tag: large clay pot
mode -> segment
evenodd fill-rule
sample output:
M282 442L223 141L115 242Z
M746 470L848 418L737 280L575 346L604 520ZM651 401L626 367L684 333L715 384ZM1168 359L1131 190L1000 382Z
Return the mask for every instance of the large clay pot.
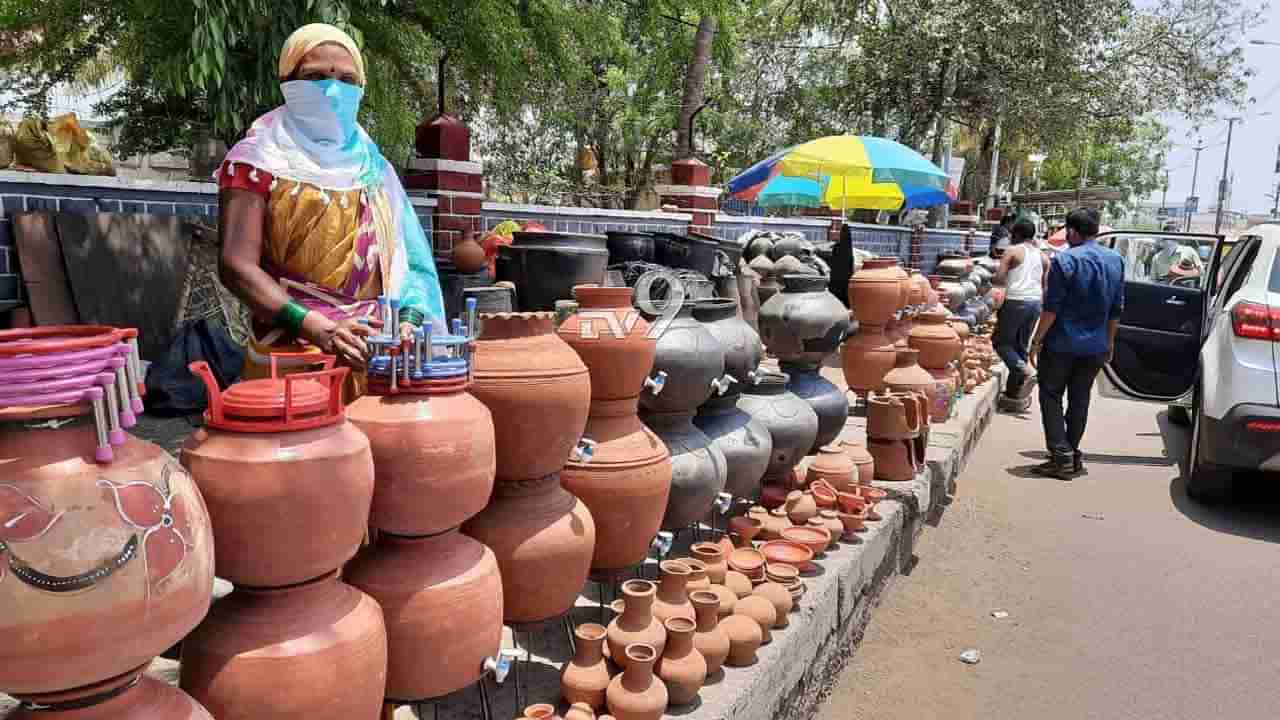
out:
M736 497L754 500L760 495L761 480L772 455L772 438L766 426L736 406L740 395L736 394L713 398L700 408L693 422L725 457L726 465L726 483L725 490Z
M627 646L638 643L652 646L660 652L666 642L666 631L660 620L653 615L653 606L657 591L657 584L647 580L632 579L624 582L620 589L624 597L622 612L608 625L606 638L610 656L616 664L625 668L629 661L625 652Z
M387 639L382 610L372 598L338 579L335 572L301 584L273 589L240 587L214 605L206 620L183 641L180 685L220 720L300 720L319 717L376 718L382 708L387 675Z
M915 470L912 441L908 440L880 440L868 438L868 450L875 460L875 479L883 481L903 482L913 480L915 476Z
M849 337L842 346L841 353L842 366L847 385L852 390L862 393L884 390L884 376L895 366L897 351L892 340L885 335L883 326L863 323L858 334Z
M633 289L626 287L579 286L573 290L580 311L570 316L557 329L558 336L577 352L589 371L592 401L627 399L638 396L653 366L658 347L656 339L649 337L651 325L632 307Z
M106 681L64 692L24 696L25 705L0 714L4 720L144 720L159 718L166 720L214 720L207 710L183 691L159 679L143 674L145 668L141 667L133 671Z
M654 431L670 453L672 470L670 491L661 525L663 529L674 530L684 528L706 516L718 496L725 488L727 480L727 462L724 455L701 430L692 423L692 412L675 412L671 413L645 413L641 419Z
M487 268L488 264L484 249L476 239L473 232L468 231L464 233L461 239L454 243L452 253L453 264L457 271L466 274L478 273Z
M440 697L474 684L482 676L484 660L499 653L502 637L502 581L493 551L455 529L435 535L414 538L379 532L376 543L364 549L344 570L344 579L376 600L383 610L388 638L388 664L385 697L403 703Z
M848 289L850 306L862 325L869 324L883 326L900 308L901 290L897 270L897 259L889 257L868 258L860 270L851 278Z
M816 366L786 363L781 363L781 371L789 375L788 390L809 404L819 419L818 433L812 446L806 450L806 455L816 454L820 448L835 441L844 429L848 419L849 405L846 392L823 377Z
M761 584L754 589L753 595L764 598L774 606L775 612L775 618L773 628L785 628L789 623L788 615L792 610L794 603L790 593L784 585L770 581ZM842 526L835 536L842 534Z
M660 563L660 579L652 608L652 612L655 618L664 623L669 619L679 617L692 619L696 616L688 595L688 585L692 573L685 561L668 560Z
M733 377L737 383L728 391L736 395L742 385L749 382L751 376L757 369L763 356L763 346L759 334L739 316L737 304L734 300L712 299L698 301L694 308L694 316L720 343L725 353L725 373Z
M728 655L730 648L729 638L723 629L719 627L721 600L717 592L702 590L690 593L690 599L694 606L696 618L696 628L693 640L694 647L702 656L706 662L708 674L713 674L720 669ZM736 604L736 595L729 606Z
M908 273L902 266L900 260L895 259L894 271L899 283L899 311L909 307L913 284Z
M923 427L922 409L916 393L890 393L870 394L867 401L867 437L883 440L909 440L918 437Z
M942 312L926 312L917 314L908 338L908 345L919 352L918 364L927 369L941 369L959 359L963 346L957 333L946 321L948 316Z
M828 292L826 278L815 275L784 275L783 290L761 306L759 318L761 337L769 352L782 361L817 365L838 348L850 330L850 313L835 296Z
M538 479L560 471L583 435L587 419L591 395L588 371L576 352L553 332L554 314L539 312L487 315L482 316L484 328L480 339L476 341L472 364L474 382L471 391L493 414L496 445L496 475L499 482Z
M807 468L807 479L810 484L820 481L828 482L836 491L848 491L853 485L856 478L856 469L853 461L841 444L834 443L821 448Z
M491 548L496 556L502 575L504 620L508 622L536 622L561 615L572 607L587 578L596 540L595 523L586 506L562 487L559 474L552 474L535 480L499 483L489 505L464 525L463 531Z
M898 393L913 392L927 396L930 407L937 400L938 388L932 376L917 364L918 351L912 349L900 350L895 362L895 368L885 375L885 383L889 390Z
M651 412L685 412L692 413L718 391L717 386L730 387L721 384L725 371L725 352L723 346L707 328L693 317L694 303L684 302L658 339L656 356L653 365L653 374L666 373L664 384L649 383L640 396L640 407ZM665 303L653 303L654 309L665 310Z
M694 646L694 637L697 627L695 620L683 617L674 617L665 621L668 641L656 668L656 673L666 686L669 694L669 704L674 706L687 705L696 699L708 673L708 664Z
M97 439L93 424L77 419L57 429L37 429L15 423L0 425L0 458L5 458L0 485L0 638L0 690L25 698L91 685L135 670L166 650L194 628L209 608L213 580L214 540L205 506L190 476L160 446L126 435L109 465L95 462Z
M777 622L777 612L773 604L766 598L754 594L740 600L735 606L734 615L747 617L759 624L762 632L762 642L766 644L771 641L771 630Z
M627 660L624 671L611 681L606 694L608 711L617 720L660 720L668 706L669 696L666 686L654 673L654 666L660 655L653 646L637 643L626 646L625 653Z
M763 373L757 375L757 382L744 389L738 407L763 424L770 432L773 448L771 459L764 477L766 481L782 482L812 446L818 434L819 420L812 407L787 389L788 375L779 373Z
M854 478L857 483L863 485L869 485L874 477L874 459L867 450L865 445L851 441L844 441L840 444L853 462L857 470Z
M600 710L605 707L606 693L611 677L608 665L603 653L603 648L606 637L606 627L593 623L586 623L575 627L575 654L562 670L560 685L562 697L567 704L584 703L594 710Z
M731 667L744 667L752 665L756 662L758 649L763 644L764 638L763 630L754 619L736 613L720 621L720 625L730 640L730 652L724 664Z
M369 525L382 531L403 535L432 535L457 526L484 508L493 489L495 468L494 423L487 407L464 390L436 395L363 396L348 407L348 420L368 436L374 464L375 484Z

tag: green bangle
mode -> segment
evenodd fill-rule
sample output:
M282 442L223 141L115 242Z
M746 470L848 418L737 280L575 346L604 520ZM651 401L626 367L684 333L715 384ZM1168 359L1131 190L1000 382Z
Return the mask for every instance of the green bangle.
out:
M402 323L408 323L420 327L425 319L424 313L412 308L402 308L399 313L399 321Z
M287 330L296 336L300 334L304 320L310 310L295 300L290 299L279 310L274 321L275 326Z

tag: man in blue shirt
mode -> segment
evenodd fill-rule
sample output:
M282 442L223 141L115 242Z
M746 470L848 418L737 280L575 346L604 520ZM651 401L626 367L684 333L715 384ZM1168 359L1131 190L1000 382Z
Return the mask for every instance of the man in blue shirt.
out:
M1092 387L1098 373L1111 356L1124 302L1124 262L1121 255L1096 243L1100 218L1096 210L1081 209L1071 212L1066 221L1068 250L1056 254L1051 262L1043 308L1030 351L1031 363L1037 366L1042 420L1050 458L1047 462L1032 469L1034 473L1069 481L1084 473L1080 443L1085 430ZM1064 393L1067 399L1066 412L1063 403Z

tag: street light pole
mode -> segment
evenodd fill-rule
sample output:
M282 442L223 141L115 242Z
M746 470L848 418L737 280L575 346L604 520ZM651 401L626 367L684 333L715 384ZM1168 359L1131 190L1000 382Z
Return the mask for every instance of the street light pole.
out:
M1196 152L1193 173L1193 178L1191 198L1195 198L1197 193L1198 173L1198 169L1200 154L1207 146L1201 145L1192 149ZM1184 207L1184 212L1186 212L1185 231L1190 232L1191 228L1192 212L1190 207Z
M1222 176L1219 183L1217 209L1215 219L1214 233L1218 234L1221 228L1224 211L1223 205L1226 198L1226 191L1228 179L1229 164L1234 124L1240 120L1240 118L1229 118L1226 151L1224 155L1224 162Z

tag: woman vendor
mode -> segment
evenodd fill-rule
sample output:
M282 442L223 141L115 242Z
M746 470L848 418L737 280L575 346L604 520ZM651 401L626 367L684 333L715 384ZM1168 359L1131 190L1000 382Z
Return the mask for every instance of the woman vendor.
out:
M285 104L258 118L243 139L232 148L216 176L220 186L220 278L253 312L254 326L243 375L249 379L269 376L271 353L329 353L354 370L344 394L349 402L363 391L369 348L364 339L378 326L376 300L380 296L399 299L399 333L406 336L428 320L437 332L444 332L443 301L430 246L395 171L356 120L366 79L362 55L349 35L330 25L312 23L295 31L284 44L277 69Z

